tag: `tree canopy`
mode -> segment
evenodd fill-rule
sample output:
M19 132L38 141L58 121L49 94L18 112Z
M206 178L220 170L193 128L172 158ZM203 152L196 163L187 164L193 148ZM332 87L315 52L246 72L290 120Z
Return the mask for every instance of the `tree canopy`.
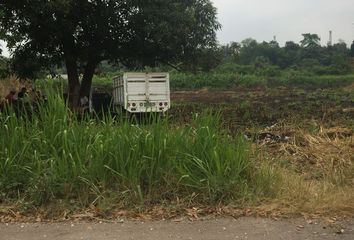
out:
M106 60L135 66L154 65L158 62L178 62L187 59L192 59L200 52L216 47L216 30L221 27L216 18L216 10L209 0L101 0L3 0L0 4L2 11L0 15L0 34L7 42L9 47L14 50L14 58L21 59L20 63L29 60L34 64L42 66L49 66L61 61L65 61L69 82L69 94L73 105L77 105L79 97L89 95L93 75L96 67L101 61ZM83 77L80 83L78 67L83 68Z
M351 57L354 57L354 40L351 45L350 53Z
M292 41L286 42L284 47L280 47L278 43L274 41L268 42L258 42L251 38L243 40L240 44L234 43L222 46L223 56L224 57L223 62L229 62L241 65L247 65L252 66L255 70L263 68L268 64L268 68L276 68L285 69L289 68L300 69L318 74L344 74L352 71L349 59L350 55L354 56L354 42L352 45L350 50L344 41L340 41L334 45L322 46L320 44L320 39L318 35L309 33L307 34L303 34L303 40L298 44ZM238 46L236 51L233 46Z

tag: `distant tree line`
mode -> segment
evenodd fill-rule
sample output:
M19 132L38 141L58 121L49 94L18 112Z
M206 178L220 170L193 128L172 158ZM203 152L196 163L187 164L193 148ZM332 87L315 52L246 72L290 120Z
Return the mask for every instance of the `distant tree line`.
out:
M303 38L299 44L289 40L282 48L277 41L264 42L258 42L251 38L246 39L241 42L232 42L228 44L206 48L195 51L193 56L184 60L184 62L172 62L168 65L163 63L158 63L155 67L165 70L171 69L171 67L181 71L192 72L207 72L219 69L220 71L237 72L247 74L253 74L265 76L273 76L283 70L297 70L320 75L331 74L346 74L353 71L354 48L354 40L349 48L344 41L340 41L332 45L321 46L320 41L320 37L316 34L302 34ZM64 63L57 65L62 67L51 67L43 69L42 64L34 59L29 59L17 53L11 60L0 56L0 78L13 70L21 75L29 76L33 78L38 77L39 72L46 73L65 73ZM141 65L137 66L126 66L120 63L113 65L108 61L103 61L96 70L96 73L100 73L117 72L117 70L137 70L142 69L146 66Z
M260 43L255 40L250 38L245 40L240 43L234 42L220 47L219 54L220 54L219 58L220 64L231 63L247 66L253 66L260 69L266 66L275 70L290 69L311 71L316 74L345 74L352 71L352 62L351 60L354 56L354 40L349 49L345 41L340 41L332 45L321 46L320 41L320 37L316 34L307 33L302 35L304 39L298 44L292 41L286 42L284 47L280 47L277 41L263 42Z
M228 44L216 46L213 48L203 49L197 52L193 58L187 59L183 62L174 62L173 64L178 70L188 72L207 72L219 69L230 72L238 72L246 74L255 74L272 76L283 70L293 70L304 71L318 75L333 74L346 74L353 71L354 45L354 40L349 48L344 41L340 41L332 45L321 46L320 37L316 34L302 34L303 38L298 44L293 41L288 41L282 48L277 41L263 42L258 42L251 38L246 39L241 42L232 42ZM114 68L106 62L101 64L100 68L102 72L108 72ZM163 64L157 65L164 70L170 67Z

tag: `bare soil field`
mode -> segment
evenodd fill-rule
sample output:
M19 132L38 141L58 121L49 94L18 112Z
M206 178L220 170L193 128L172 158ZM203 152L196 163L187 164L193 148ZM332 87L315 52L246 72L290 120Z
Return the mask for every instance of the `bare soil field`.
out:
M218 111L220 111L229 128L238 127L262 127L270 126L276 123L283 122L287 124L308 125L315 122L319 124L333 127L338 125L353 126L354 122L354 91L350 86L343 89L326 89L308 90L292 88L281 88L252 90L248 89L244 89L228 91L219 91L204 89L197 91L180 91L172 92L171 96L172 100L175 104L171 110L173 117L189 116L191 112L198 112L208 108Z

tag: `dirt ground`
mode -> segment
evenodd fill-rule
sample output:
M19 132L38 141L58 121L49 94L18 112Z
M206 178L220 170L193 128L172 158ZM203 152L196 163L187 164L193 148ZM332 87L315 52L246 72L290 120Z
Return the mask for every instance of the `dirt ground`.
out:
M212 109L220 112L228 127L231 128L240 128L258 126L270 126L281 121L285 121L289 124L296 123L296 124L303 123L307 124L312 121L316 121L329 126L347 126L353 124L354 114L354 95L352 90L342 89L322 89L310 90L287 88L278 88L274 89L218 91L205 89L198 91L175 91L171 93L171 97L173 105L169 113L175 118L190 116L190 112L200 112L206 109Z
M221 239L225 240L232 239L255 239L259 240L264 239L270 239L274 240L281 239L295 240L312 239L354 239L354 221L348 221L333 225L327 223L314 221L306 221L302 219L280 220L277 221L268 219L256 218L243 218L237 219L226 218L222 219L213 219L191 222L187 220L175 221L143 222L127 222L121 221L118 223L76 223L76 222L45 224L36 223L32 224L0 224L0 240L42 240L46 239L57 240L61 239L72 240L84 239L85 240L108 240L143 239L147 240L164 239L191 239L195 240L200 239L206 240L210 239Z

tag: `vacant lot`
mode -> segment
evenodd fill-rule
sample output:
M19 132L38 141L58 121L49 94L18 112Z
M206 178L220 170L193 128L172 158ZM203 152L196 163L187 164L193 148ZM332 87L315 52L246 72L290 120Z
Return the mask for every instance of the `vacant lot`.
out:
M340 209L347 213L353 213L354 207L347 196L352 196L354 152L354 96L353 85L342 88L322 89L310 90L291 88L285 88L250 90L215 91L206 89L193 92L189 91L173 92L172 97L176 105L172 112L173 117L185 116L180 121L188 122L189 112L200 112L206 108L210 108L221 113L223 125L233 135L241 134L246 136L252 144L257 161L260 165L265 164L281 177L282 190L276 191L275 196L277 204L270 204L268 208L283 206L285 211L298 212L302 211L315 213L334 212Z
M338 88L311 89L283 87L242 89L235 89L227 91L210 90L206 88L196 91L172 91L173 107L165 118L147 123L113 117L108 114L103 118L89 118L79 119L67 112L60 95L53 92L48 93L48 102L36 109L35 114L17 116L12 112L2 114L0 130L1 136L0 143L1 173L0 184L2 189L0 213L3 221L15 221L23 219L66 219L84 212L84 219L147 216L152 219L173 218L183 215L197 216L214 215L226 215L237 216L258 214L264 216L304 215L319 216L352 216L354 212L353 196L354 160L353 132L354 126L354 98L352 85Z
M269 126L286 120L287 124L309 124L313 122L327 126L344 125L351 127L353 126L354 106L354 87L350 86L345 88L327 89L318 89L310 90L293 88L249 89L243 89L228 91L220 91L204 89L197 91L177 91L172 93L172 98L175 104L172 112L180 113L181 110L184 110L183 114L174 114L174 117L187 116L193 111L201 111L202 109L209 108L222 112L224 119L228 121L229 126L243 126L250 127Z

